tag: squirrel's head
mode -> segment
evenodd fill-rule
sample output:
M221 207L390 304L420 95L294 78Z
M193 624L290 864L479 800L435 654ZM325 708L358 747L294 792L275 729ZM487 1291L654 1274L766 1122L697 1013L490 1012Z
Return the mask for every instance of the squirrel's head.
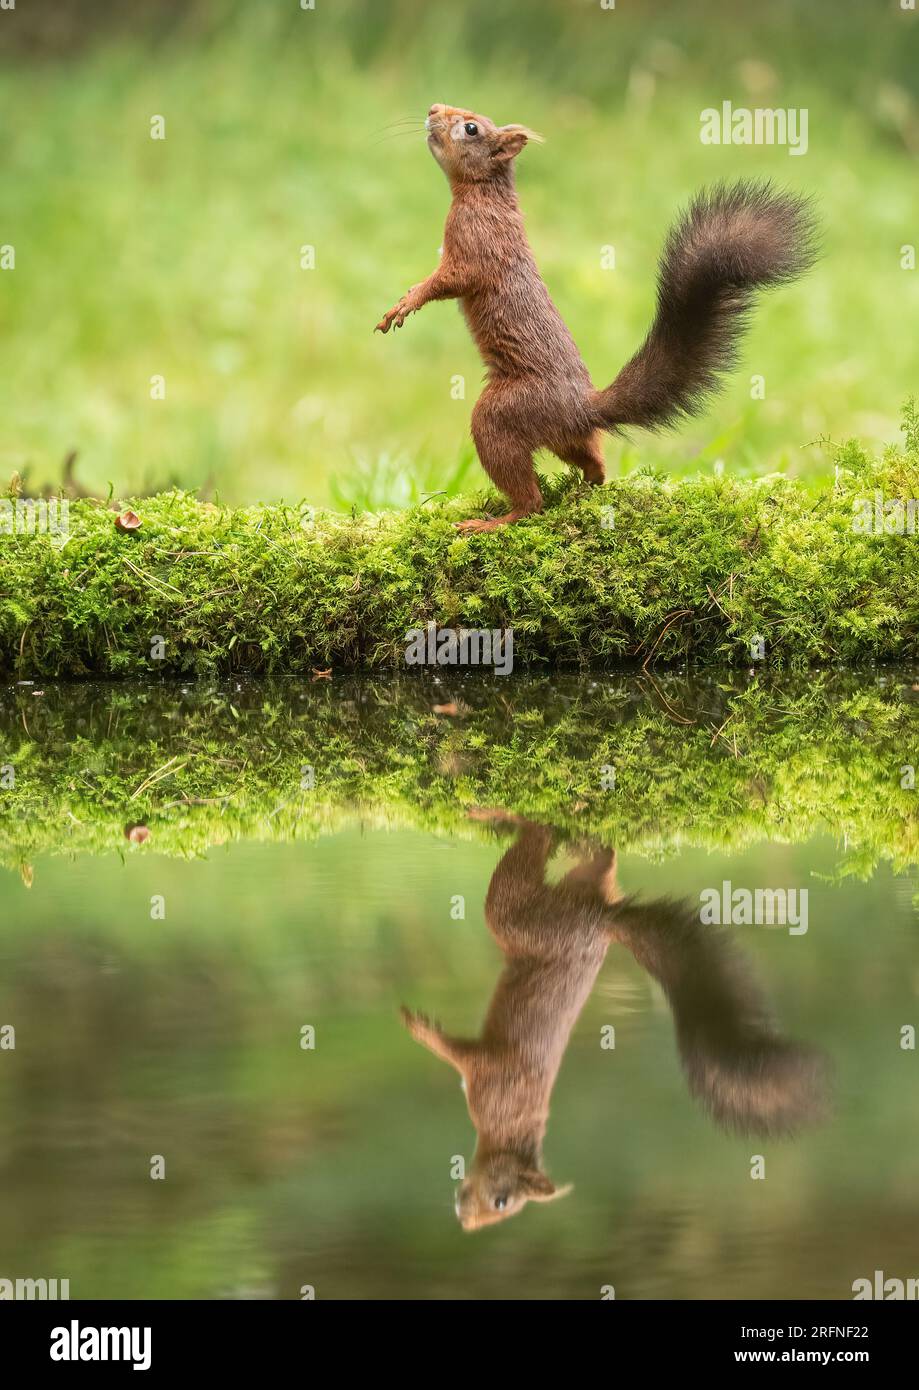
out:
M541 141L542 137L523 126L514 124L498 127L489 118L470 111L437 103L430 108L425 124L428 134L428 146L452 184L483 183L506 178L512 162L529 141Z
M493 1153L483 1160L476 1159L471 1174L458 1186L455 1203L457 1218L465 1231L472 1231L507 1219L523 1209L529 1200L548 1201L566 1195L571 1189L570 1185L557 1189L547 1175L519 1155L512 1153Z

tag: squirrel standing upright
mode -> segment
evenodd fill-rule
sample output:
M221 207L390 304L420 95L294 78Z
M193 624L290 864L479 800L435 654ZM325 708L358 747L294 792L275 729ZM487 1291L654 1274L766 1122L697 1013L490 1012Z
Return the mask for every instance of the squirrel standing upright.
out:
M580 470L591 484L605 481L601 431L618 432L623 425L658 429L699 411L723 371L731 368L754 290L790 281L809 268L815 257L814 226L807 200L764 183L719 184L697 196L668 234L659 266L656 316L644 344L606 389L595 390L579 353L540 276L526 234L514 186L513 161L535 133L520 125L496 126L490 119L467 110L435 103L426 118L429 148L451 183L452 198L439 267L426 280L412 287L376 326L384 334L431 300L458 298L488 372L488 384L472 412L471 431L482 466L512 505L505 516L459 522L460 531L488 531L542 510L542 499L533 466L533 451L544 447Z

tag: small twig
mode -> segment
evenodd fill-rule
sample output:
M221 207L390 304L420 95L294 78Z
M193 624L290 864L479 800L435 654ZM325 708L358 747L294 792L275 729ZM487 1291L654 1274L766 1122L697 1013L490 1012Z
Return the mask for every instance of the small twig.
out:
M129 559L125 559L124 563L140 577L148 582L159 585L183 597L182 592L174 586L170 585L154 576L149 574L133 564Z
M649 671L646 671L645 674L651 683L668 712L676 722L689 726L695 724L695 720L687 719L678 713L668 701L660 688Z
M692 609L680 610L673 614L662 630L645 660L642 666L642 671L647 671L647 667L661 643L667 632L680 617L688 615L692 613Z
M177 767L172 766L177 762L178 754L142 782L138 788L131 794L130 801L134 799L149 787L169 775L173 775L187 765L188 759Z
M732 711L725 720L713 736L710 745L712 748L724 729L727 725L735 716L736 711ZM735 757L736 755L736 742L735 744Z
M707 591L711 600L718 608L726 618L730 621L729 614L724 609L710 586L706 585Z

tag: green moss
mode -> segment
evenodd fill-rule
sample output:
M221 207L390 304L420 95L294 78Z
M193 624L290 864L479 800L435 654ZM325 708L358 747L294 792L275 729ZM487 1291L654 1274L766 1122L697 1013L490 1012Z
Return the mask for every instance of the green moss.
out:
M442 627L513 628L516 666L593 666L617 662L749 663L756 639L762 638L766 663L802 668L812 663L907 658L916 654L919 625L917 535L860 533L852 523L858 500L919 498L919 456L914 415L906 412L907 452L890 451L873 461L852 443L839 450L835 485L820 494L778 475L756 481L711 477L679 482L641 474L592 490L568 476L548 485L545 514L490 535L459 536L452 522L500 504L493 494L451 501L436 500L403 512L349 517L295 506L220 508L175 491L132 503L143 522L127 535L116 529L112 508L88 500L71 505L69 534L0 535L0 670L23 677L304 672L314 667L381 668L403 665L407 630L432 620ZM150 655L156 637L163 638L163 660Z
M0 791L0 862L24 871L41 852L199 855L213 846L244 839L283 841L316 836L353 821L472 836L492 833L467 817L471 805L502 806L550 823L571 839L591 838L655 858L687 845L731 850L766 839L795 843L828 832L840 841L841 871L868 874L881 859L901 869L919 862L919 791L901 786L903 764L919 764L919 707L915 675L864 677L821 672L805 679L539 678L468 677L449 686L460 713L444 717L432 709L449 693L429 678L345 679L336 682L236 681L225 687L160 683L21 688L0 704L0 763L14 768L13 784ZM146 845L128 844L124 830L135 823L150 829ZM604 773L615 768L615 789L604 789ZM314 786L303 786L306 767L314 768Z

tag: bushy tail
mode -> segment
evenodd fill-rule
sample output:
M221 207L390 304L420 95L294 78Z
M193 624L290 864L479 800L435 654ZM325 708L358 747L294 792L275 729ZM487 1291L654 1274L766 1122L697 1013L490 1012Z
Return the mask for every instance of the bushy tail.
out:
M681 1061L692 1093L720 1125L743 1134L788 1135L822 1121L830 1109L831 1078L828 1060L822 1052L779 1035L758 980L726 929L701 924L697 903L664 899L642 902L633 896L610 905L603 913L611 938L627 948L641 967L661 986L670 1003Z
M731 185L718 184L698 194L667 236L659 266L656 317L645 342L608 388L594 394L597 426L609 430L628 425L657 429L698 412L724 372L733 367L755 291L791 281L812 266L817 254L815 223L808 200L789 192L775 190L771 184L744 181Z

